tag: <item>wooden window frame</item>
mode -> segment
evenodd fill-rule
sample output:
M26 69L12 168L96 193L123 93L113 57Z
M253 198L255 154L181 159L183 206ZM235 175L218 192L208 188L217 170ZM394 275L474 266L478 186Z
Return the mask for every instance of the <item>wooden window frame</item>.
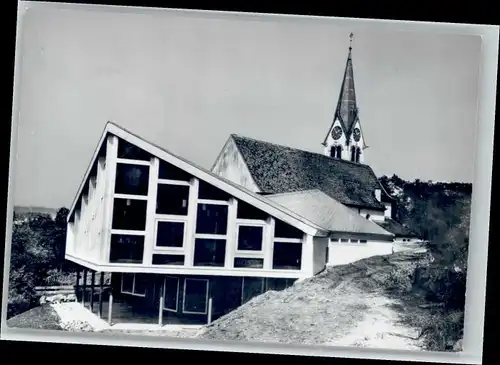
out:
M149 161L144 160L140 160L124 158L117 158L116 160L117 164L125 164L134 165L151 166L151 162Z
M185 251L186 243L187 227L188 221L187 217L181 216L175 216L157 215L155 220L154 237L154 244L153 249L155 252L162 253L168 252L177 253ZM158 226L162 222L183 223L183 242L181 247L157 246L157 242Z
M264 257L266 238L266 230L267 226L265 221L256 221L252 222L247 220L237 220L236 223L235 241L236 245L235 250L235 257L242 258L262 258ZM240 226L249 227L258 227L262 228L262 233L261 250L241 250L238 248L239 240L239 230Z
M120 292L123 294L125 294L140 297L146 297L146 293L142 294L135 293L134 291L135 289L136 273L122 273L121 278ZM133 292L124 291L123 288L123 280L124 274L127 275L131 275L133 276L132 291Z
M154 208L156 218L160 218L173 219L184 218L187 220L190 213L189 210L189 203L191 192L192 187L190 182L183 181L177 180L161 179L157 179L156 191L157 189L155 204L158 205L158 197L159 185L180 186L184 186L188 187L186 203L187 204L186 209L186 215L178 214L173 214L157 213L157 207Z
M284 271L299 272L303 269L304 265L304 257L303 250L304 240L302 239L288 239L278 240L274 239L273 242L273 249L271 259L270 257L271 262L271 266L273 271ZM300 253L300 266L299 268L287 269L281 269L283 268L275 269L274 266L274 257L275 243L299 243L302 245L302 249Z
M167 276L164 278L163 287L163 293L164 305L165 303L163 310L166 311L177 313L179 304L180 286L180 277ZM167 278L169 278L177 280L177 284L176 301L176 305L175 310L170 308L167 308L166 303L165 294L166 296L166 282Z
M186 278L184 279L183 292L183 297L182 312L186 314L206 315L208 312L209 290L209 279L197 278ZM185 310L186 296L186 286L188 280L195 281L205 281L206 283L205 309L204 312L197 312L187 311Z

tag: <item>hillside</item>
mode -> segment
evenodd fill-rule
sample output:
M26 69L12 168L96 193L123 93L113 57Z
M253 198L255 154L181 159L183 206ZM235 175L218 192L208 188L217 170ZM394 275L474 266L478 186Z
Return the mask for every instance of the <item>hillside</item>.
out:
M410 252L401 252L388 256L377 256L346 265L330 268L315 277L299 282L287 289L279 292L270 291L256 297L234 311L220 318L205 329L199 336L205 339L215 339L276 342L284 343L344 345L414 349L418 348L418 329L402 324L399 312L402 308L408 312L419 311L416 301L411 305L398 299L396 295L389 294L391 290L400 278L395 277L395 273L402 275L404 280L417 264L424 265L430 259L426 253ZM398 343L391 342L389 337L393 337ZM373 322L377 322L377 326L373 326Z
M369 258L347 265L330 268L318 276L302 281L284 291L264 293L210 325L199 335L203 338L210 339L265 341L288 343L342 345L408 349L423 348L436 351L451 350L462 336L467 265L468 239L472 185L464 183L423 182L419 180L408 182L395 175L381 177L380 181L386 191L394 198L393 217L428 241L428 254L409 252Z
M393 218L407 226L425 240L441 240L443 235L452 227L465 224L464 229L468 231L472 190L472 184L468 183L426 182L417 179L413 181L406 181L394 174L392 177L383 176L379 179L383 187L394 199L394 205L392 211Z

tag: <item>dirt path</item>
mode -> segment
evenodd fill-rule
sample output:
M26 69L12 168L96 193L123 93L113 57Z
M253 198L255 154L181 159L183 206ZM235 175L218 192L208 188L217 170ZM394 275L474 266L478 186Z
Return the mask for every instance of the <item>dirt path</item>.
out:
M351 346L375 348L386 348L404 350L423 351L420 342L417 338L419 333L418 329L410 328L399 323L400 318L398 313L392 306L399 303L382 294L367 294L366 296L358 298L370 309L366 310L363 317L354 328L351 329L341 337L327 342L328 345L345 346Z

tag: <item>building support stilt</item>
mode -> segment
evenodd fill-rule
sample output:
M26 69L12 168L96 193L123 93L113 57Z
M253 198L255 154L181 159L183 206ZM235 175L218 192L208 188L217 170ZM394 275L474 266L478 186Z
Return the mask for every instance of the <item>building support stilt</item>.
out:
M84 268L83 271L83 275L82 292L82 305L85 306L85 301L87 286L87 273L88 269L86 268Z
M90 311L93 312L94 303L95 285L95 272L93 269L91 272L91 282L90 301Z
M104 278L104 274L102 271L100 274L99 293L99 297L98 314L99 318L102 318L103 300L103 290Z

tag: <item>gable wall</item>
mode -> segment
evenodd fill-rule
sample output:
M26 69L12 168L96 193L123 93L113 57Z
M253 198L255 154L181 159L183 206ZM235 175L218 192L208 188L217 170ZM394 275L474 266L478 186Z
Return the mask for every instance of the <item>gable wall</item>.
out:
M212 168L212 172L249 190L253 192L259 192L260 190L254 181L233 139L230 138L224 147L220 155Z
M106 246L110 231L108 227L108 219L112 196L110 180L114 178L114 163L113 150L117 147L112 138L105 139L105 147L98 156L89 176L85 182L84 188L76 203L76 208L69 217L67 228L67 236L65 250L66 254L79 256L91 262L102 262L105 254L104 249Z

